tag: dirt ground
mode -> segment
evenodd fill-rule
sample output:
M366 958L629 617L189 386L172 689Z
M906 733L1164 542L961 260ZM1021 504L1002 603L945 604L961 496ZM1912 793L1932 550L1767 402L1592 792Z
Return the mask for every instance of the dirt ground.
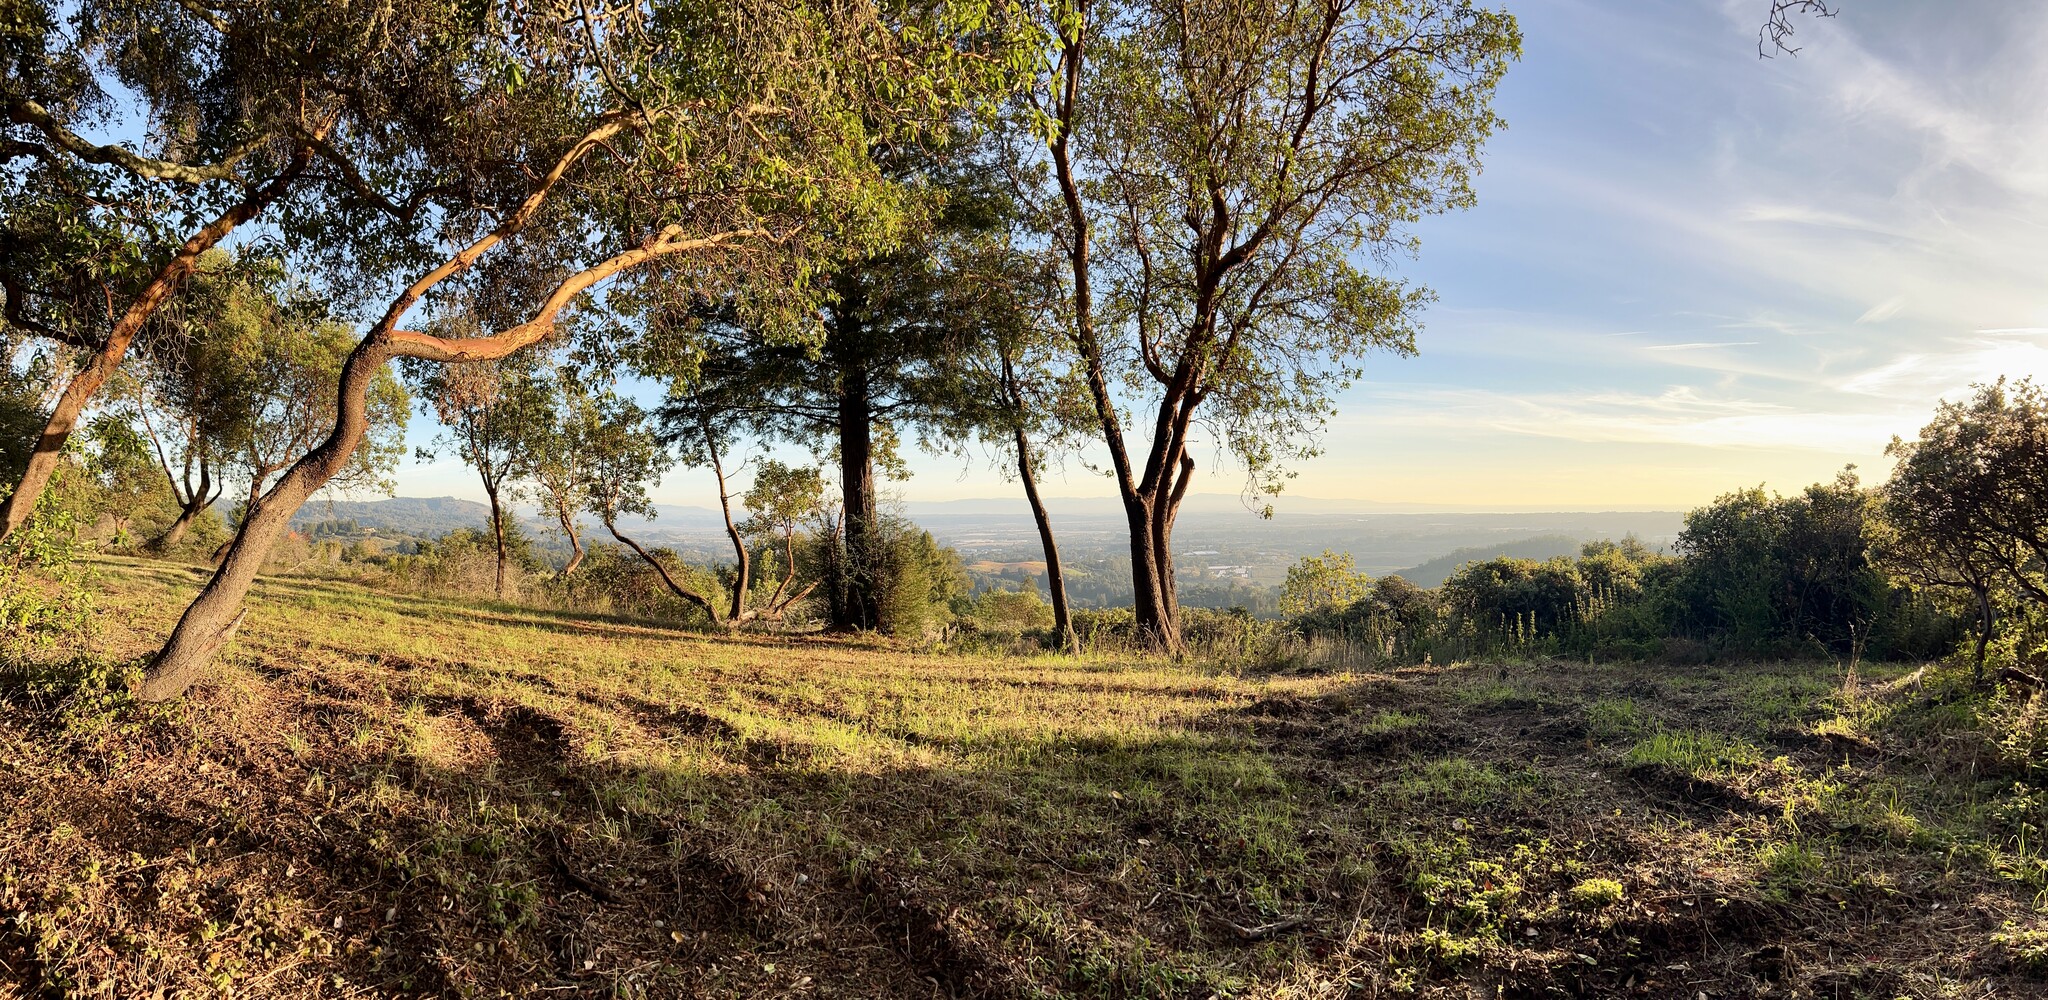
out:
M1820 664L1470 664L1300 675L1118 660L916 654L859 642L713 639L569 615L378 594L336 583L267 581L237 647L210 682L172 708L140 708L106 693L103 668L145 651L197 579L173 567L108 563L109 608L90 661L12 671L0 694L0 996L1196 997L2048 997L2048 865L2037 847L2048 798L2029 781L2030 703L1980 694L1941 670Z

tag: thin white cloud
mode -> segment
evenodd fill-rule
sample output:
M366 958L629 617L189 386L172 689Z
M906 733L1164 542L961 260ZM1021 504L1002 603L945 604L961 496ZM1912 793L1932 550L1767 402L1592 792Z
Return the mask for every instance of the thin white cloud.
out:
M1421 428L1458 429L1587 443L1624 443L1714 449L1747 449L1876 456L1894 434L1908 433L1925 419L1919 413L1890 407L1838 413L1790 408L1775 402L1705 398L1682 386L1659 394L1508 393L1462 389L1425 390L1399 394L1403 405L1375 415L1374 421Z
M1661 352L1702 350L1731 347L1757 346L1759 342L1749 341L1747 342L1694 342L1646 346L1643 350Z
M1871 307L1855 320L1856 325L1862 325L1882 322L1898 315L1904 307L1904 298L1895 296Z

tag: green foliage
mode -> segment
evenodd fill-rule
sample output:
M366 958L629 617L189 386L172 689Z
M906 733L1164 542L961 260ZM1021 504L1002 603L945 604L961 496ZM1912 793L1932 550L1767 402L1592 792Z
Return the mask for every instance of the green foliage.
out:
M1370 591L1373 581L1369 576L1358 572L1351 554L1326 551L1319 556L1305 556L1295 566L1289 567L1282 589L1280 607L1282 614L1291 617L1348 606L1362 598Z
M74 515L60 506L62 501L57 491L49 491L39 498L34 516L0 543L0 655L13 664L41 658L56 649L81 654L95 631L98 607L89 570L79 559L78 526Z
M177 510L149 444L130 421L104 413L90 420L82 437L83 451L80 471L90 479L97 505L112 524L111 546L121 548L132 547L137 541L136 533L151 534L176 518Z
M1988 941L2004 954L2014 967L2036 977L2048 976L2048 929L2037 926L2024 926L2009 920L1999 930L1991 935Z
M1526 647L1545 637L1554 636L1577 617L1584 584L1575 563L1562 557L1539 563L1528 559L1500 558L1464 566L1445 583L1439 595L1447 614L1453 617L1465 634L1479 638L1482 643Z
M1768 495L1761 488L1735 492L1688 514L1677 559L1652 552L1634 538L1587 543L1577 559L1532 560L1503 557L1465 564L1433 594L1386 580L1346 607L1318 607L1293 617L1294 626L1303 636L1341 638L1378 659L1459 658L1477 654L1556 655L1605 659L1688 658L1696 655L1934 657L1953 647L1959 631L1956 611L1925 594L1893 586L1872 557L1872 500L1847 470L1832 483L1817 484L1792 497ZM1327 556L1304 560L1289 577L1297 593L1345 585L1346 578Z
M765 459L756 468L752 483L742 497L742 503L752 514L752 518L740 526L743 532L772 535L778 538L788 537L822 508L826 486L820 470L814 466L793 467L773 459Z
M972 597L962 618L983 632L1022 634L1050 629L1054 623L1051 607L1034 587L1017 590L991 589Z
M1578 883L1568 890L1568 896L1573 904L1583 909L1597 909L1614 905L1622 901L1625 896L1624 886L1618 881L1610 878L1591 878Z
M1682 632L1721 647L1752 654L1792 652L1805 647L1842 655L1860 651L1888 606L1889 587L1871 559L1865 536L1869 501L1852 470L1844 470L1832 484L1817 484L1792 497L1766 495L1760 487L1729 494L1688 515L1677 546L1686 558L1678 589Z
M2048 774L2048 706L2041 693L2002 689L1978 708L1981 729L1988 734L1997 759L2008 773L2034 781Z
M938 544L931 534L905 522L890 518L882 523L885 567L881 575L882 631L916 641L944 628L955 617L956 605L964 603L971 586L957 553Z

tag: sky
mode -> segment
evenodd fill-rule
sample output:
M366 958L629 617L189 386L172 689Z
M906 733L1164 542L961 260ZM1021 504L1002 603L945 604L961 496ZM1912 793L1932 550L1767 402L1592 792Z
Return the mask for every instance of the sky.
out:
M1841 0L1839 17L1799 21L1798 55L1759 59L1756 40L1767 0L1511 0L1526 41L1496 100L1510 126L1488 144L1476 208L1420 224L1421 254L1395 268L1435 291L1415 358L1373 357L1366 379L1342 394L1318 457L1296 465L1288 496L1485 507L1688 509L1746 485L1792 492L1853 462L1870 481L1889 471L1882 452L1893 435L1913 436L1940 401L2000 376L2048 376L2048 60L2048 5L2034 0ZM914 501L1005 496L1018 492L990 455L974 462L918 455L896 493ZM455 461L408 462L399 473L400 495L482 497L474 477ZM678 469L654 493L659 503L705 506L717 498L708 474ZM1113 496L1112 483L1072 460L1043 487L1053 496ZM1201 454L1196 492L1237 492L1244 474L1212 450ZM419 417L409 436L425 445L435 429Z

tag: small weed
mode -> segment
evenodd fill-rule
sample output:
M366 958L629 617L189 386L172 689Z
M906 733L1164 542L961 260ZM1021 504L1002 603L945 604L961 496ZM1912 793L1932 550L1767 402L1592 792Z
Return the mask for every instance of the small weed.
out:
M1570 889L1568 895L1572 903L1580 909L1599 909L1619 903L1624 897L1624 887L1619 881L1608 878L1593 878L1579 882Z
M2008 920L2001 930L1990 935L1990 943L2007 957L2008 961L2015 969L2036 977L2048 977L2048 929L2022 925Z
M1638 738L1653 726L1632 699L1602 698L1586 706L1587 731L1593 738L1603 741Z
M1741 738L1731 738L1705 731L1683 732L1660 731L1636 743L1628 752L1627 761L1631 766L1665 766L1698 776L1723 776L1739 769L1757 766L1765 759L1756 746Z

